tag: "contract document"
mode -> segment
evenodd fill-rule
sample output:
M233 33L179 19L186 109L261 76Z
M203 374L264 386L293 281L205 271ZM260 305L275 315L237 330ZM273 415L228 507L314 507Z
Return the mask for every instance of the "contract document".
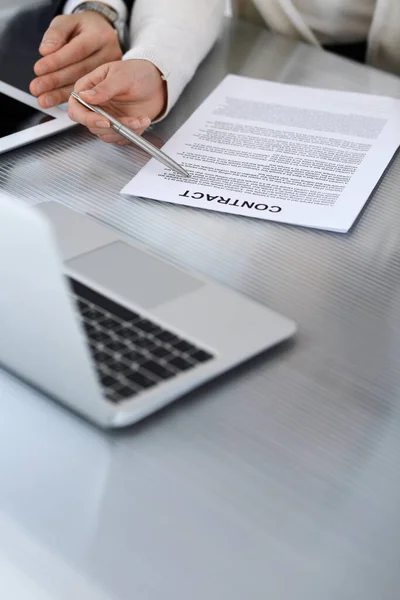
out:
M248 217L340 232L348 232L371 196L400 145L400 101L385 97L301 87L229 75L220 84L164 146L163 150L190 173L189 179L177 174L152 159L123 190L124 194Z

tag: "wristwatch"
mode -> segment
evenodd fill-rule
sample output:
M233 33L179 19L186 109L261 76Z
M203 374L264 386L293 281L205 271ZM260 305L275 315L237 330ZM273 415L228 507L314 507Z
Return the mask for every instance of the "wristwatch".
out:
M114 8L100 1L87 1L79 5L73 10L73 14L75 14L86 11L93 11L100 14L110 23L117 33L120 45L123 52L128 51L128 29L125 22Z

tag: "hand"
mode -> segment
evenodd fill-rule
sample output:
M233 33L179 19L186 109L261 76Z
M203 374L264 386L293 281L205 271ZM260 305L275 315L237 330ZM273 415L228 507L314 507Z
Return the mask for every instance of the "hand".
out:
M95 12L88 11L73 15L63 15L55 18L44 36L39 50L43 58L36 62L34 69L35 73L38 77L31 82L30 90L33 95L39 97L39 104L44 108L52 107L67 101L72 91L75 83L81 78L103 64L121 59L122 53L116 31L103 16Z
M166 85L162 79L160 71L150 62L146 60L133 59L105 64L77 82L74 89L88 104L99 105L125 125L141 134L150 123L162 113L166 106ZM81 105L72 97L69 102L69 109L68 113L71 119L88 127L92 133L101 138L104 142L125 145L129 142L110 128L110 124L108 120Z

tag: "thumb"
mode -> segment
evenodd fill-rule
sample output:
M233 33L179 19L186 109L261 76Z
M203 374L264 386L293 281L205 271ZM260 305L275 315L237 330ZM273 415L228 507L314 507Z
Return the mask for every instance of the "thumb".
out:
M77 91L81 97L89 103L96 105L106 103L114 98L127 92L129 88L129 83L123 73L112 69L113 64L100 67L87 76L80 80L75 87L75 91Z

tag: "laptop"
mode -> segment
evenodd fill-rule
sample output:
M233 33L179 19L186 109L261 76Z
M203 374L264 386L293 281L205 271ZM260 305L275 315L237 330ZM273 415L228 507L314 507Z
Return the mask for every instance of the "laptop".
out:
M48 202L32 207L8 195L0 195L0 317L1 321L0 364L33 386L101 427L107 428L127 426L147 416L202 384L293 335L296 327L293 321L230 289L164 262L130 239L86 216L55 202Z

